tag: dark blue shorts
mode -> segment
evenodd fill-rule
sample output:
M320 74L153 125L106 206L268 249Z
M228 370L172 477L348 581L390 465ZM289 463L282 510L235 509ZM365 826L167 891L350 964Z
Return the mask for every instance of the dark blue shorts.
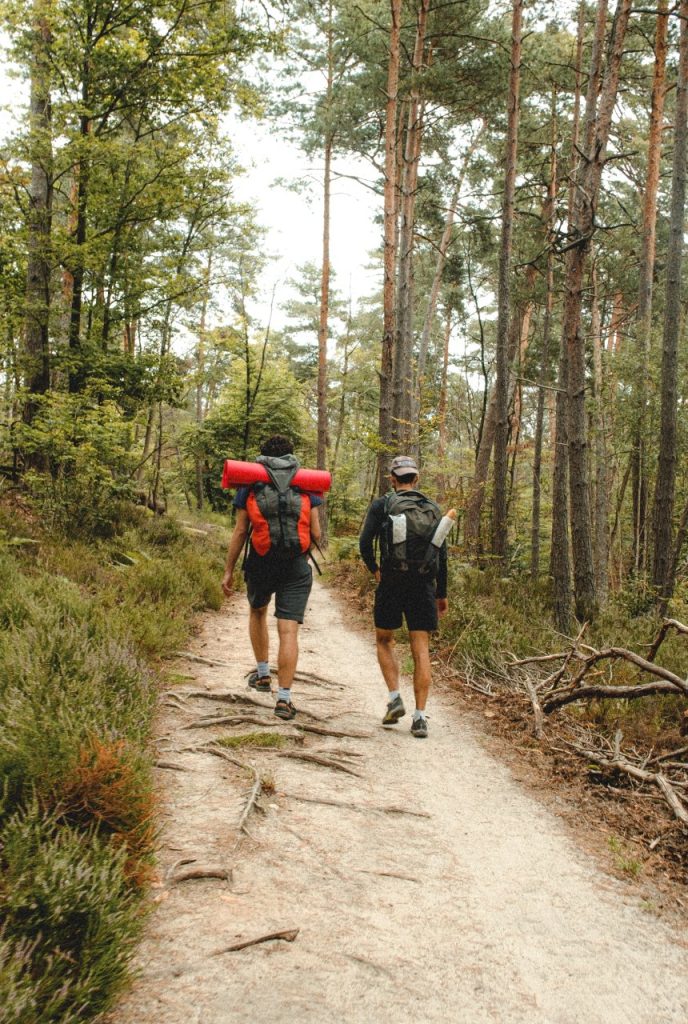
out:
M407 628L411 631L423 631L432 632L438 629L438 616L435 580L409 573L395 573L391 575L383 575L375 593L374 621L376 628L392 630L401 627L403 618L406 619Z
M312 585L312 569L306 558L302 556L294 559L281 561L248 559L245 570L248 600L251 607L257 609L267 606L275 594L275 617L283 619L303 622L305 612Z

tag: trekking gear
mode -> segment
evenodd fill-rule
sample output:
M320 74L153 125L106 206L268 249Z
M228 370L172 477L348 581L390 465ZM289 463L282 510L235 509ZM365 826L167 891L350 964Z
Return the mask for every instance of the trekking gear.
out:
M271 693L271 676L267 676L259 677L257 671L253 671L248 678L248 687L262 693Z
M439 568L439 546L433 542L438 526L443 518L439 506L417 490L403 490L390 493L385 499L383 524L380 533L381 559L384 571L411 572L430 577L436 576Z
M292 454L281 457L260 456L260 462L268 473L268 482L257 482L252 485L246 501L246 509L251 526L250 544L261 557L269 553L280 559L292 559L308 552L311 544L310 523L311 504L309 495L292 483L300 465Z
M286 721L292 720L297 715L297 710L291 701L279 700L275 704L274 714L278 717Z
M411 726L411 734L417 738L427 738L428 734L428 728L426 719L423 717L419 717L413 719Z
M270 478L264 462L266 457L262 457L262 461L252 462L246 462L238 460L225 460L221 485L224 490L237 486L269 482ZM325 471L298 467L293 481L295 486L313 493L322 494L331 488L331 474Z
M381 723L386 726L396 724L405 714L405 708L401 697L397 696L394 700L388 703L386 712Z

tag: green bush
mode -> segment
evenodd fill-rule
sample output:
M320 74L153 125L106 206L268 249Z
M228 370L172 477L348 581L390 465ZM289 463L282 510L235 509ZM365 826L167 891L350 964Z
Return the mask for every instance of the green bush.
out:
M10 1024L78 1024L105 1010L126 978L127 964L141 924L137 896L125 876L125 852L92 832L84 834L65 827L44 813L35 800L5 821L1 859L0 901L3 925L0 949L0 998L4 1007L2 1020Z

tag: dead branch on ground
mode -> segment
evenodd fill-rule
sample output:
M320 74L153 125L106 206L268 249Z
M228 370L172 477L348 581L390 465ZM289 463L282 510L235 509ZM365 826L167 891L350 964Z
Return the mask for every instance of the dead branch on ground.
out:
M360 773L345 765L335 760L313 753L305 751L277 751L277 757L299 760L335 770L360 778Z
M364 813L380 813L429 819L431 815L427 812L413 811L394 806L359 805L350 802L307 796L283 791L283 796L297 801L341 808Z
M278 940L289 942L294 942L300 931L299 927L271 933L252 939L245 940L231 945L214 950L209 954L212 956L217 956L251 947L271 941Z

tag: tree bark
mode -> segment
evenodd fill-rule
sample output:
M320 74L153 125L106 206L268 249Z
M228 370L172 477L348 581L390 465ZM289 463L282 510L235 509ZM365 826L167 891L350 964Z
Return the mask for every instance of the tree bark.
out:
M653 281L656 251L657 196L659 184L664 107L668 25L667 0L659 0L655 40L655 53L647 159L647 172L643 208L642 245L639 270L639 296L636 327L637 371L635 390L635 428L633 442L632 473L633 531L634 565L637 572L644 571L647 561L646 527L648 495L647 477L648 473L645 435L647 414L649 362L652 316Z
M385 133L384 227L383 337L381 349L379 419L378 487L380 495L385 492L389 459L392 449L392 378L396 315L395 300L395 270L397 245L396 214L397 115L400 51L400 32L401 0L390 0L391 22L389 44Z
M498 305L496 363L496 419L494 445L494 481L492 554L503 563L506 557L507 539L507 480L508 462L507 453L509 366L508 346L510 299L510 280L519 118L520 71L523 0L513 0L512 19L511 66L509 81L505 179L502 218L501 242L498 277Z
M449 346L451 331L452 308L449 304L446 313L442 367L440 385L440 393L438 407L438 446L437 457L438 461L437 488L437 500L440 505L444 503L447 487L445 463L447 447L447 396L449 353Z
M423 106L421 97L420 78L423 69L427 18L430 0L419 0L416 16L416 33L412 63L412 86L409 100L401 183L399 245L399 259L396 327L393 366L393 400L392 423L394 440L400 450L409 451L416 433L413 423L413 258L416 198L423 129Z
M674 127L674 153L673 157L670 232L666 274L666 293L661 378L661 404L658 465L653 514L653 583L660 601L666 603L672 595L674 582L672 560L673 534L672 525L675 485L677 449L678 353L681 319L681 275L684 241L686 178L686 154L688 142L688 0L680 0L681 27Z
M535 580L539 577L541 498L541 473L546 389L551 380L550 365L550 348L554 291L554 257L556 202L558 187L556 92L554 87L552 94L550 168L548 191L545 215L547 256L545 276L546 280L546 297L543 323L541 361L537 402L532 475L531 563L531 577Z
M592 285L591 316L591 330L593 346L594 407L595 439L594 451L595 459L594 556L596 593L600 606L604 607L608 594L608 499L607 426L605 409L606 397L604 385L603 353L597 272L597 268L593 265L591 273Z
M28 396L23 409L23 421L29 424L33 421L37 407L35 396L46 392L50 385L50 344L49 327L51 300L51 241L53 178L51 95L50 89L51 73L50 54L51 34L44 0L35 0L33 11L31 61L31 84L29 122L29 144L31 163L31 177L27 218L28 250L27 265L23 371Z
M326 469L329 443L328 430L328 392L327 349L329 329L330 257L330 233L331 167L334 142L332 129L328 122L324 153L323 210L322 258L318 340L317 422L317 446L316 463L318 469ZM327 59L326 112L329 123L332 99L334 76L334 60L332 10L332 0L328 2L327 42ZM326 506L322 504L319 511L322 544L325 548L328 543Z
M587 429L585 391L585 338L581 325L581 313L584 272L595 227L595 214L613 111L616 100L624 40L630 14L631 0L618 0L606 69L602 72L607 10L606 0L600 0L589 75L582 147L576 170L572 215L569 233L572 239L566 261L563 333L566 340L568 365L568 428L571 531L576 611L580 620L594 619L597 604L593 559L587 457Z

